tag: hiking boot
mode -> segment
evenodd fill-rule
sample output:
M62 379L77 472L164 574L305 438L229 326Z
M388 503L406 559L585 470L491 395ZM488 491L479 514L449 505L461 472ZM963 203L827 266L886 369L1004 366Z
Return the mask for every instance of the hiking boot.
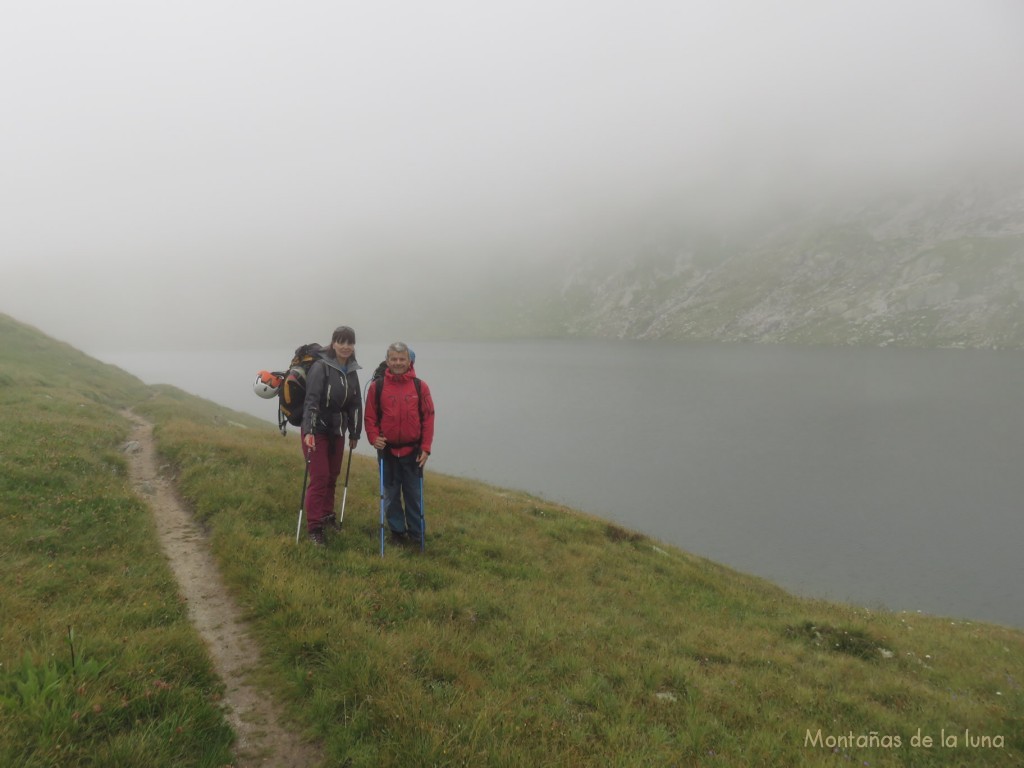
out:
M318 529L310 532L308 537L310 542L317 547L322 547L326 546L326 538L324 532Z
M390 539L393 544L403 544L408 543L409 539L407 534L403 532L392 531L390 533Z
M341 531L341 524L334 513L332 513L324 517L323 522L323 526L328 529L335 531Z

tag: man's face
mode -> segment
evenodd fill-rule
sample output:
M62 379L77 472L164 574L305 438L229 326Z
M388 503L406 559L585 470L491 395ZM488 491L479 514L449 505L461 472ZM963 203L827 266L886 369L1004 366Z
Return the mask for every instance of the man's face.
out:
M403 352L389 351L387 359L388 363L388 367L392 374L397 375L401 375L407 372L410 366L409 356L407 352Z

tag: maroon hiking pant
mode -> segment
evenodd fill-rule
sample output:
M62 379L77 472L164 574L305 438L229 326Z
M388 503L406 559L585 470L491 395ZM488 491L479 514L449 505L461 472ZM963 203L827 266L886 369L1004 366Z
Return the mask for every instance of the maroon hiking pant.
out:
M339 435L326 435L314 434L315 449L311 450L306 447L303 436L302 446L304 455L309 464L309 475L307 491L304 501L308 532L322 529L324 518L334 512L336 484L341 471L344 448L344 438Z

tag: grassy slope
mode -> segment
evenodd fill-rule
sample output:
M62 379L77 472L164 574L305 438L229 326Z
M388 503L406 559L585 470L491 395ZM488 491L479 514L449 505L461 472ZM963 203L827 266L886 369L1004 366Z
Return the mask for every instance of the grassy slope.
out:
M219 766L229 761L232 735L215 703L221 686L178 598L176 584L159 551L149 510L130 488L121 447L130 429L119 409L150 397L150 391L139 381L0 314L0 660L0 766Z
M165 703L146 723L170 744L163 722L178 717L190 748L192 729L210 732L212 759L189 751L177 765L218 765L224 727L207 708L217 691L158 558L146 513L125 487L124 463L114 448L128 431L115 409L127 403L156 422L161 452L176 469L182 493L210 529L215 550L267 653L258 674L326 744L334 765L611 766L684 765L1019 765L1024 759L1024 633L990 625L885 613L795 598L772 586L587 516L519 494L429 473L426 484L429 541L426 554L391 548L379 558L377 477L373 461L354 459L343 532L324 552L293 543L302 466L297 445L268 426L246 429L230 425L246 419L173 389L156 387L156 398L129 377L63 348L57 358L73 358L76 380L104 381L112 406L70 393L50 354L41 360L19 351L25 342L52 343L0 316L5 411L3 461L21 467L18 480L3 479L2 635L3 695L0 754L31 754L41 766L85 719L93 730L68 765L114 764L91 758L118 737L118 720L101 716L120 705L119 693L153 689L153 679L171 683L149 697ZM20 714L12 721L26 651L35 670L54 665L66 675L66 624L90 639L90 658L107 665L83 694L100 696L97 718L68 683L60 690L72 704L54 713ZM56 426L44 448L33 435L69 418L76 420L73 440ZM1001 739L1002 747L968 747L963 730ZM900 746L856 745L872 733L900 738ZM24 419L6 414L15 397L25 398L34 414ZM844 737L835 749L806 743L820 728L822 740ZM931 749L910 745L917 730L937 740ZM941 730L959 736L957 748L937 746ZM97 543L114 539L111 553Z

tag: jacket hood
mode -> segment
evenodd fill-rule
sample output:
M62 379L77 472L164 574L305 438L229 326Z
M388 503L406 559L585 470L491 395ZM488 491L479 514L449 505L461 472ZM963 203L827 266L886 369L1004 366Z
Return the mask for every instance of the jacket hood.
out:
M337 369L341 371L341 365L329 351L323 350L319 353L320 358ZM347 371L357 371L362 369L362 367L358 362L354 353L349 359L349 360L345 367Z

